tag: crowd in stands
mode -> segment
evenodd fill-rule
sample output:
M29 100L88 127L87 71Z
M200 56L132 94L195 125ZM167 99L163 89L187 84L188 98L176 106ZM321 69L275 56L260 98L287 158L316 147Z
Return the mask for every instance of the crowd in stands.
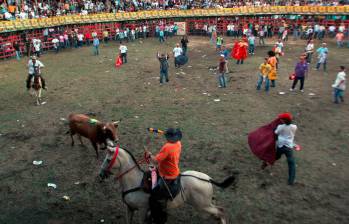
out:
M92 13L108 12L113 13L121 12L125 11L129 12L143 10L160 9L158 10L179 9L208 8L228 8L244 6L272 6L279 5L283 6L287 5L291 6L310 5L336 6L349 4L347 0L76 0L66 1L62 0L58 1L50 0L43 0L39 1L31 0L23 0L19 1L13 0L0 0L0 19L7 20L34 18L41 18L64 15L76 14L80 14L84 15Z

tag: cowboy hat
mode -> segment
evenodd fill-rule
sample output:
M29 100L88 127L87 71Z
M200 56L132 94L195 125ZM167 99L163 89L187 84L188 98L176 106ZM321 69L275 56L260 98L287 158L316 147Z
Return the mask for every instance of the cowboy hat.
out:
M165 138L166 136L167 141L174 142L180 141L182 138L182 131L181 133L180 129L168 128L165 133Z

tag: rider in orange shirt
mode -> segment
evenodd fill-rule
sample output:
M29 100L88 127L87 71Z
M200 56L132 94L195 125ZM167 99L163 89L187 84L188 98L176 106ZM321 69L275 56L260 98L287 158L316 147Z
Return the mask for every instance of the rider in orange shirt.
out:
M182 134L180 130L176 129L170 128L166 130L165 135L167 141L161 149L157 155L153 156L150 152L146 150L146 156L150 158L153 163L157 165L160 177L159 176L157 184L152 191L149 200L150 209L152 218L155 224L162 224L166 223L167 219L166 208L166 203L167 199L173 199L173 193L178 183L177 179L180 173L179 166L179 162L181 151L181 142ZM165 203L162 203L161 200L165 200Z

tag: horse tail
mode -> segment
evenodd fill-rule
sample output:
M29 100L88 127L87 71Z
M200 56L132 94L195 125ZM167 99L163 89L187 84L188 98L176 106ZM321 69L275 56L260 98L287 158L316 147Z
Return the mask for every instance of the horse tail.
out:
M212 179L208 180L211 181L209 182L219 187L224 189L228 187L233 184L236 184L237 180L236 176L234 175L230 175L232 176L227 177L225 180L221 182L217 182Z

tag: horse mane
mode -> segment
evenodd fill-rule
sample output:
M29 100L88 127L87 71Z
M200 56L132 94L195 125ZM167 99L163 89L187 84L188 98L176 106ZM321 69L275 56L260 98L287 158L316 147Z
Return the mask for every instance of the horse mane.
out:
M144 171L139 165L133 154L128 150L124 148L122 148L123 150L127 152L127 153L131 158L136 165L139 169L140 170L144 173Z

